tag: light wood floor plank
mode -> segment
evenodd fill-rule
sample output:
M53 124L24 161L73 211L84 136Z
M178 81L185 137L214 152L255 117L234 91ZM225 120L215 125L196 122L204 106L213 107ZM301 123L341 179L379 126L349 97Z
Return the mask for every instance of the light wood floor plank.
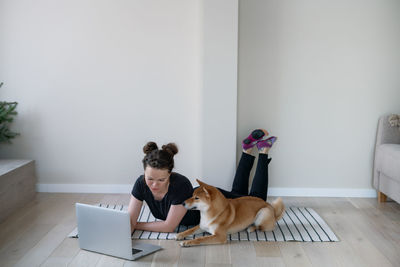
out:
M118 258L113 257L104 255L102 255L102 256L96 265L96 267L123 267L125 260Z
M102 255L100 254L95 253L83 250L80 250L74 259L70 262L68 266L75 267L95 267L99 261Z
M233 265L229 264L224 264L210 263L206 263L205 267L230 267Z
M300 242L278 242L280 250L282 254L283 260L286 266L291 267L305 267L312 266L312 265Z
M386 212L376 208L377 205L363 199L351 199L350 202L356 204L359 208L359 216L364 218L357 222L357 227L363 232L368 232L367 239L394 265L399 264L400 260L400 256L398 252L400 251L400 229L397 224L388 217Z
M56 227L59 221L63 218L57 215L57 210L63 210L69 212L69 206L71 199L69 195L66 199L64 195L57 194L38 194L37 198L34 202L35 204L27 211L25 215L17 218L14 225L12 220L6 220L5 227L0 230L1 234L0 243L3 244L0 253L0 262L4 265L6 261L10 264L15 264L21 258L27 254L31 248L35 246L53 227Z
M75 227L75 216L74 203L82 199L84 195L73 195L67 194L56 199L62 202L57 205L59 209L51 210L53 216L41 216L41 221L46 222L57 222L53 228L17 262L15 266L38 266L42 264L62 242L66 237Z
M175 240L159 240L159 245L164 248L160 251L159 251L155 253L153 261L152 266L175 266L179 260L179 257L181 252L181 248Z
M253 242L254 247L256 255L256 260L257 266L286 266L283 260L283 257L280 250L279 245L277 242Z
M44 224L33 224L23 230L21 235L18 235L18 237L10 242L1 250L0 255L0 266L14 266L18 260L22 258L33 247L48 233L51 228L56 226L52 224L50 225Z
M181 248L180 252L181 251L179 259L177 265L180 266L192 266L196 267L205 266L206 254L206 250L205 246L199 246L197 247L189 247ZM177 240L176 245L178 245L178 241Z
M53 194L39 193L34 201L10 215L0 226L0 266L164 266L305 266L398 266L400 259L400 205L395 202L376 203L376 199L316 198L282 198L287 206L296 206L314 208L328 224L339 238L340 242L325 243L313 242L233 242L224 245L218 245L183 248L175 241L159 240L145 240L139 241L160 244L164 249L133 262L78 249L78 240L65 237L76 225L76 221L74 203L78 202L90 204L103 203L128 205L130 194ZM275 198L269 198L270 202Z
M327 266L363 266L364 264L360 258L354 257L355 253L352 248L345 239L341 238L340 228L342 227L342 220L341 216L337 216L338 211L331 207L334 205L342 205L348 201L346 199L334 198L318 198L318 200L310 199L304 204L314 208L335 231L341 242L325 243L321 246L328 246L327 250L322 248L316 243L303 243L303 247L313 265L317 266L326 259L328 259ZM320 254L316 254L317 251Z
M228 244L225 244L221 245L214 245L206 246L206 264L207 266L214 265L218 265L222 264L223 265L227 265L231 266L232 262L231 263L231 258L230 245Z
M72 260L78 254L80 250L77 240L71 238L65 237L61 244L55 249L52 253L40 266L42 267L63 266L68 266L68 265Z
M38 266L46 260L51 254L54 249L59 246L63 239L64 240L66 235L73 230L74 226L70 225L58 224L47 233L35 246L31 249L17 262L15 266L17 267L32 266Z
M230 245L231 261L232 266L240 267L243 266L257 266L257 259L256 252L254 246L254 242L246 241L233 241L228 245Z
M257 267L284 267L286 266L283 260L283 258L279 257L264 257L260 258L257 258Z
M28 204L24 207L14 213L3 222L0 226L0 250L13 239L16 239L18 235L21 235L24 229L30 225L37 215L41 213L41 206L49 206L49 202L41 194L37 194L37 198ZM48 193L46 196L50 197Z
M282 255L277 242L254 242L254 246L257 258L258 257L277 257L281 258L283 256Z
M367 225L366 218L361 215L363 214L346 199L335 199L329 208L332 213L325 213L324 218L329 222L334 222L331 226L341 238L341 242L348 244L351 249L353 256L357 261L358 265L360 261L363 266L392 266L387 257L384 256L378 248L374 245L374 241L370 239L374 229Z

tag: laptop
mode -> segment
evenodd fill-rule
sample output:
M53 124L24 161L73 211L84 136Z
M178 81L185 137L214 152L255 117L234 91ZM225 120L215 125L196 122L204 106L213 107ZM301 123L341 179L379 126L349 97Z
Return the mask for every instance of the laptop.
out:
M81 249L83 249L108 255L129 260L134 260L154 252L160 250L160 246L134 241L131 238L131 234L130 217L128 212L85 204L76 203L76 210L78 229L79 245Z

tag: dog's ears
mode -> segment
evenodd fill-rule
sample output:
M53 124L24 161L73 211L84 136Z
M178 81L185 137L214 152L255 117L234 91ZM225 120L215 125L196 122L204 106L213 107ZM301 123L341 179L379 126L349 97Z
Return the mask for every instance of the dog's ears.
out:
M207 186L208 188L208 184L205 183L197 179L196 180L200 186L206 194L208 197L210 194L209 190L206 189Z
M204 187L202 187L207 196L209 196L210 195L208 190Z
M201 186L205 186L208 184L206 184L201 181L197 179L196 178L197 183Z

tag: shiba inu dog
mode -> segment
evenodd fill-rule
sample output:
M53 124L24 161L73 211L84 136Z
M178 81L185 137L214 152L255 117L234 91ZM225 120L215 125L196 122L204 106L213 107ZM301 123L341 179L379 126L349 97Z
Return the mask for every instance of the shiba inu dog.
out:
M234 199L228 199L216 188L200 181L196 179L200 186L194 192L192 197L184 202L184 206L188 209L193 209L200 210L201 217L199 225L180 233L176 237L177 240L181 240L186 236L205 231L210 233L211 235L181 242L180 246L190 246L208 244L222 244L227 242L227 233L235 233L247 228L247 231L251 232L256 230L267 231L274 229L276 221L282 217L285 208L281 198L277 198L274 202L270 204L259 198L250 196L246 196Z

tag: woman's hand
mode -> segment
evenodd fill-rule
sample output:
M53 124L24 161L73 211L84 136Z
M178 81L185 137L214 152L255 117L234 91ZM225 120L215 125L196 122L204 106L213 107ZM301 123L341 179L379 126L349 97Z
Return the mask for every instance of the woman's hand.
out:
M137 220L139 216L143 202L137 199L133 196L131 194L130 203L129 201L128 211L130 215L131 230L131 234L133 232L136 226L137 222Z

